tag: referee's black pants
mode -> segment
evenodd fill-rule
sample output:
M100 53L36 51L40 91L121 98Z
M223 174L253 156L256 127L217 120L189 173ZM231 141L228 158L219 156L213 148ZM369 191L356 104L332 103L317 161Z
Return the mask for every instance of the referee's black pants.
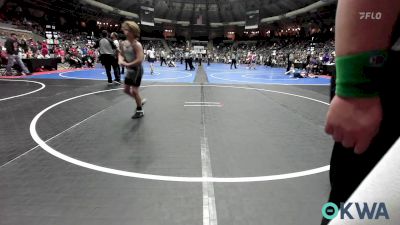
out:
M109 83L112 83L111 68L112 68L114 72L114 76L116 81L120 82L120 71L118 63L116 57L112 56L114 55L107 54L103 54L102 56L101 54L101 61L104 66L105 67L108 80Z
M330 164L330 172L329 172L331 187L331 191L327 202L332 202L339 206L340 206L340 202L346 202L348 199L366 177L385 154L393 145L400 136L400 110L395 103L399 101L399 97L396 86L400 81L399 76L392 76L391 80L386 79L379 81L380 98L383 112L383 117L378 134L375 137L369 147L364 153L359 155L354 153L354 149L345 148L339 143L335 143L332 152ZM332 79L331 96L333 99L335 88L335 79ZM329 221L323 218L321 225L326 225ZM398 179L394 177L393 179ZM386 74L390 73L382 73Z

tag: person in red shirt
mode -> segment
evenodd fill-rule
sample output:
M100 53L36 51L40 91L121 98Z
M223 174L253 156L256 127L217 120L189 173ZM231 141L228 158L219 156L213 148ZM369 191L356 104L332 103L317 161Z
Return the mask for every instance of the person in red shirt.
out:
M61 62L64 63L65 61L65 53L64 49L60 48L59 53L59 54L61 58Z
M43 56L47 56L49 53L48 48L47 50L47 46L43 46L42 49L42 54Z
M55 57L59 58L60 56L59 52L60 50L59 46L58 48L57 46L54 50L54 53Z
M94 58L95 57L95 53L93 49L89 49L88 51L88 55Z
M44 48L48 48L47 45L46 40L43 40L41 44L42 46L42 50Z

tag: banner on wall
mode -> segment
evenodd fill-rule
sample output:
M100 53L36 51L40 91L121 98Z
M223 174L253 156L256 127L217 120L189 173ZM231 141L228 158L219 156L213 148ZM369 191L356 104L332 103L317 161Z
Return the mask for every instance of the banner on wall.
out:
M151 26L155 26L154 21L154 8L143 6L141 6L141 15L140 13L141 23L142 25Z
M259 25L259 10L254 10L256 11L250 11L246 12L246 18L245 29L257 29Z

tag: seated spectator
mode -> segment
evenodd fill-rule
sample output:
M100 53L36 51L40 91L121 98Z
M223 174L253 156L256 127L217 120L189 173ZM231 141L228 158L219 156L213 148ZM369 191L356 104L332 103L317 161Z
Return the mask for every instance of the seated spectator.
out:
M82 60L83 60L83 62L87 68L93 68L94 66L94 57L90 56L91 55L87 55L85 56L84 56Z
M322 59L322 63L324 64L327 64L329 62L330 58L328 52L327 52L323 55Z
M49 49L48 51L47 45L42 45L42 49L41 52L43 56L45 56L49 54Z
M54 47L54 49L53 53L55 58L60 58L60 56L59 51L60 51L59 47Z
M30 59L34 57L33 53L31 49L27 49L29 50L26 52L26 58Z
M64 49L60 49L59 52L59 54L61 58L61 63L64 63L65 61L65 53Z
M5 48L0 46L1 54L0 52L1 64L5 65L3 64L7 64L7 55L6 50Z
M43 52L39 51L34 55L36 55L35 58L38 59L43 59L46 57L41 53Z
M25 51L20 47L19 50L19 57L22 59L26 59L27 57L27 55Z
M82 63L83 63L81 59L80 59L76 56L75 55L71 55L69 63L71 67L80 68L82 68Z

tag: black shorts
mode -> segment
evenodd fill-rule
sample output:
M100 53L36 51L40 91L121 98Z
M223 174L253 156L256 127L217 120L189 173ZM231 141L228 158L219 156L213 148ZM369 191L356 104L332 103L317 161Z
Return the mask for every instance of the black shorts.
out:
M127 78L125 77L125 82L124 80L125 85L137 87L140 87L141 83L142 78L141 80L141 78L139 79L134 80L129 78Z
M129 86L140 87L143 75L143 67L141 67L137 70L127 70L126 73L125 81L124 83Z
M148 62L153 63L155 62L155 58L150 58L149 57Z

